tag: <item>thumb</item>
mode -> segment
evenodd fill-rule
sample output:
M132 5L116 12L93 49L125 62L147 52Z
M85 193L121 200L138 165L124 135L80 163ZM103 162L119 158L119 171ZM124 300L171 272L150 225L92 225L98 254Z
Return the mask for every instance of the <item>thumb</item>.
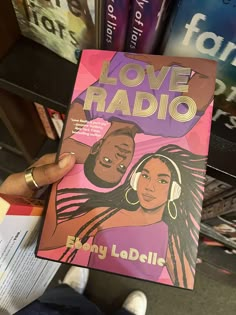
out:
M37 166L36 162L33 171L33 177L36 183L41 187L46 185L51 184L59 180L69 172L73 167L75 163L76 159L74 154L68 153L64 153L59 159L58 163L53 162L56 155L47 156L46 161L41 157L40 161L45 164L41 164ZM25 172L13 174L6 179L0 187L0 193L12 195L19 195L29 197L33 195L34 191L32 191L26 183L25 178Z
M72 153L64 153L63 155L59 157L59 159L58 163L45 164L38 167L35 167L33 171L33 175L34 179L38 185L39 187L43 186L57 182L59 180L67 174L73 167L76 161L76 156Z

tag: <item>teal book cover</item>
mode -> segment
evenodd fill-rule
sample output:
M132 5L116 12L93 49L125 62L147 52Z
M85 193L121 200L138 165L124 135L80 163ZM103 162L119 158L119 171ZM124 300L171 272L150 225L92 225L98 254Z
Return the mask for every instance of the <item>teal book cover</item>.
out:
M212 59L218 61L217 70L217 75L215 91L215 105L213 119L212 132L234 142L235 142L236 114L236 73L235 69L236 63L236 0L210 0L206 1L192 0L179 0L173 13L172 18L167 31L163 45L163 53L167 55L188 56Z

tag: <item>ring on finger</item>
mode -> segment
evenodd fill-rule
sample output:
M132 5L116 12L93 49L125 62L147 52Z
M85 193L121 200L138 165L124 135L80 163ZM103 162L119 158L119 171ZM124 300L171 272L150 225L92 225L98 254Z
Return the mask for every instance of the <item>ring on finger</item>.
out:
M35 190L40 188L38 184L36 182L33 176L33 173L34 167L32 167L25 170L25 180L27 185L31 190Z

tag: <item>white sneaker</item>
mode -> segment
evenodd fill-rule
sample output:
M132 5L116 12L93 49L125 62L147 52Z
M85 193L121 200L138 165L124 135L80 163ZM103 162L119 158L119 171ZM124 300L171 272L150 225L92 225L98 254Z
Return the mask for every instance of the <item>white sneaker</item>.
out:
M76 291L82 295L86 287L89 275L89 269L85 268L72 266L68 271L63 280L62 283L66 284L73 288Z
M141 291L139 291L137 290L130 293L123 304L122 307L131 313L132 313L135 315L144 315L146 314L147 304L147 298L145 294Z

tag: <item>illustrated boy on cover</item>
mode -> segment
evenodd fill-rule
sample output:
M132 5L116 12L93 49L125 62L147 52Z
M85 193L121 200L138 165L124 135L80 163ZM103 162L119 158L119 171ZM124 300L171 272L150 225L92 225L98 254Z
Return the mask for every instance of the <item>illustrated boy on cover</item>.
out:
M176 58L177 61L173 64L173 58L165 56L153 56L106 52L95 52L93 56L92 52L89 58L82 58L81 73L86 73L89 82L84 90L73 102L68 113L67 123L60 153L71 151L75 152L77 159L77 163L84 165L84 173L88 180L94 185L101 188L110 188L118 185L129 166L134 155L135 145L135 135L140 134L155 136L180 138L184 136L194 127L206 110L213 99L213 91L209 87L215 84L214 78L211 74L211 69L194 59ZM196 112L184 103L178 104L178 120L173 119L167 109L165 120L160 112L151 112L152 103L147 100L143 100L142 116L134 115L135 91L150 92L157 101L157 106L160 106L160 94L168 95L168 103L178 96L184 96L194 99L196 103ZM170 91L171 72L164 69L168 65L172 67L187 67L191 69L190 74L182 75L183 83L188 85L188 91L182 92ZM93 123L97 119L105 120L106 132L91 145L87 144L84 136L80 129ZM155 72L151 79L156 88L150 89L150 77L147 73L148 70L144 70L145 75L142 82L135 87L135 79L137 75L136 65L145 69L147 65L152 65ZM121 68L128 64L136 64L126 73L131 85L134 81L134 87L126 87L119 78ZM120 97L117 101L114 97L121 89L127 91L127 99ZM104 110L100 110L102 96L98 92L106 90L107 96L104 103ZM104 66L104 53L107 53L107 60L111 64ZM86 107L91 107L84 110L84 103L88 101L89 97L93 98ZM88 96L87 91L90 86L96 89ZM75 130L75 121L83 123ZM106 76L107 83L103 83L104 79L104 71L107 71ZM124 99L128 102L128 106L124 106ZM158 74L163 78L160 83ZM205 91L199 94L199 88ZM81 84L79 76L77 85Z

